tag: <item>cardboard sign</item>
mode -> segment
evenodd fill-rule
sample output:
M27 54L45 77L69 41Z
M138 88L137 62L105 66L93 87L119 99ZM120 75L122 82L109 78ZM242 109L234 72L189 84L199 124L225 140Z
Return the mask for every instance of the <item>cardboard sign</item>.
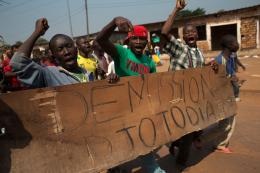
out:
M221 67L219 73L215 74L210 68L196 69L182 71L151 74L143 76L122 78L118 84L109 84L105 81L82 84L71 85L53 88L40 89L17 92L0 96L0 127L5 127L6 135L0 137L0 172L8 171L15 172L56 172L66 173L85 172L90 173L104 170L134 159L139 156L147 154L160 146L175 140L187 134L204 128L225 118L236 114L236 104L233 100L233 94L230 82L225 76L225 70Z

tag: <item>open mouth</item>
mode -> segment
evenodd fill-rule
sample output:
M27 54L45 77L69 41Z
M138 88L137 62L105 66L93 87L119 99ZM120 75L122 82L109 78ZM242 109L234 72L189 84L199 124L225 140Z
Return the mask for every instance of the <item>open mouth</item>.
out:
M189 43L194 43L195 42L195 38L193 37L189 37L188 40Z
M135 46L135 50L139 52L142 52L144 48L143 46Z

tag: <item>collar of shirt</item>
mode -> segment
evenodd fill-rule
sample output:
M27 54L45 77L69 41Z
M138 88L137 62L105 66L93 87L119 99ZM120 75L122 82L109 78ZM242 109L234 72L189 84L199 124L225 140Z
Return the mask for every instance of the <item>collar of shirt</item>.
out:
M83 82L88 82L89 80L89 74L83 69L79 67L79 69L86 78L82 79L81 79L74 74L75 73L70 72L62 67L60 66L58 66L59 71L64 73L72 77L78 81L82 83Z

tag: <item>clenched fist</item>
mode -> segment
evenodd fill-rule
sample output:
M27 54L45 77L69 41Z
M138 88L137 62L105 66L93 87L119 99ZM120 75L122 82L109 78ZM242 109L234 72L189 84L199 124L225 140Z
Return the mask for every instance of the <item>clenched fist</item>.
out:
M36 21L35 30L36 33L42 36L42 35L46 34L45 33L48 29L49 28L47 19L46 18L42 18L40 19L39 19Z
M121 17L116 17L114 20L117 27L118 27L119 31L128 32L133 30L133 26L129 20L125 18Z
M184 9L187 4L186 4L185 0L176 0L176 8L177 10L181 10Z

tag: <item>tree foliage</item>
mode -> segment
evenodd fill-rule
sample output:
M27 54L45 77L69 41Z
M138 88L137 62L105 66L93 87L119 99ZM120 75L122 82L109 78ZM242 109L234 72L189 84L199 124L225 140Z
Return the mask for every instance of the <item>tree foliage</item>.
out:
M41 37L36 41L35 45L48 44L49 41L46 39Z
M22 45L24 43L21 41L16 41L14 45Z
M220 10L216 13L221 13L226 11L223 9Z
M198 8L194 10L188 10L190 9L184 10L179 11L176 17L177 19L181 19L195 16L201 16L206 14L206 10L202 8Z

